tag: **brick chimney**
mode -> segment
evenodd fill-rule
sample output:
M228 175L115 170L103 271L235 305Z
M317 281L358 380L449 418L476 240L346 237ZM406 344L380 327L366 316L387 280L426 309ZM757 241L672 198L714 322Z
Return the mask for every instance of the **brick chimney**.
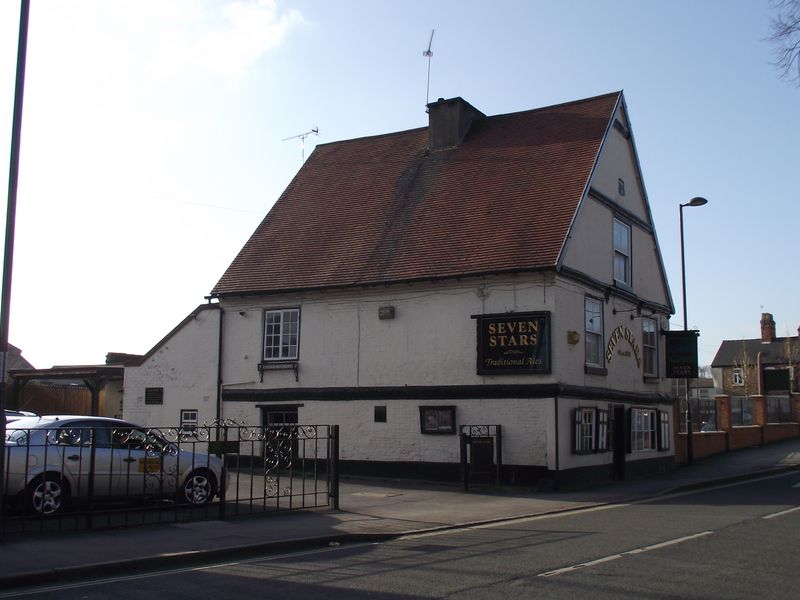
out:
M485 115L476 109L460 97L446 100L441 98L436 102L427 105L429 116L429 146L431 150L439 150L458 146L465 138L471 126L475 121L483 119Z
M775 322L771 313L762 313L760 324L761 326L761 343L770 343L775 341L776 334L775 333Z

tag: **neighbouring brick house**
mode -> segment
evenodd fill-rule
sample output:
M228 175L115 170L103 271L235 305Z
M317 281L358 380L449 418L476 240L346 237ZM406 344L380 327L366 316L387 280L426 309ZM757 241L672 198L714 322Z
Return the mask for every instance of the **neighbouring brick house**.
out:
M795 422L798 417L792 398L800 389L800 327L797 336L777 337L773 315L769 313L763 313L760 322L761 338L723 341L712 363L712 368L716 384L730 400L730 425L752 425L758 421L754 403L763 404L764 423L784 423Z
M213 311L196 312L148 354L141 366L126 369L125 414L160 425L187 409L251 424L337 424L343 472L457 480L461 461L506 483L578 485L666 470L674 466L673 401L665 378L663 336L674 311L623 95L616 93L518 113L487 116L460 98L431 103L428 127L320 145L314 151L211 292ZM159 390L158 406L148 406L148 390Z

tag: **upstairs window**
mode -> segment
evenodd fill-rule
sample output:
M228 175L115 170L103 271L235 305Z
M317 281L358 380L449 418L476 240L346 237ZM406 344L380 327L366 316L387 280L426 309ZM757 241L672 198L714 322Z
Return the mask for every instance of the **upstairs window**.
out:
M734 368L732 374L732 386L744 386L744 372L743 368Z
M621 283L627 286L631 286L631 227L618 219L614 219L613 225L614 256L613 261L615 282Z
M602 368L604 364L602 351L603 341L603 320L602 301L589 297L585 297L585 306L586 365L593 367L598 367Z
M658 377L658 340L657 321L649 318L642 318L643 342L643 364L645 377Z
M280 310L265 310L264 348L263 361L289 360L297 360L299 355L299 339L300 309L282 309Z

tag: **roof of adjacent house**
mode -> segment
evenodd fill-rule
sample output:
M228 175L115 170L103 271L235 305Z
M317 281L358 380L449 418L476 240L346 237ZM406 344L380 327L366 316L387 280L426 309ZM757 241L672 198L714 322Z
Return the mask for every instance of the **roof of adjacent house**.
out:
M742 367L746 365L756 365L761 353L760 360L762 365L795 364L800 363L800 338L796 337L778 337L772 342L762 342L761 338L740 340L723 340L712 362L712 367L728 367L735 366Z
M428 127L382 135L318 145L211 292L219 296L367 285L555 268L622 93L615 93L529 111L485 117L474 123L462 143L454 148L430 151Z

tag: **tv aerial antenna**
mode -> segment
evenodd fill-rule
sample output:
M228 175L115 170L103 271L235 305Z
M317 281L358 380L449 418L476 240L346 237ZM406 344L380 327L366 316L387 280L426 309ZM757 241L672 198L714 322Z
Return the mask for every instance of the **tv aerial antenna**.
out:
M307 132L285 138L281 141L286 141L294 139L299 139L301 142L301 151L302 163L305 159L305 139L311 135L319 136L319 130L317 126L313 126L311 130L307 131Z
M432 29L430 36L428 48L423 52L423 56L428 59L427 83L426 92L426 107L429 102L430 74L431 64L431 59L433 55L432 49L432 43L435 31L435 29Z

